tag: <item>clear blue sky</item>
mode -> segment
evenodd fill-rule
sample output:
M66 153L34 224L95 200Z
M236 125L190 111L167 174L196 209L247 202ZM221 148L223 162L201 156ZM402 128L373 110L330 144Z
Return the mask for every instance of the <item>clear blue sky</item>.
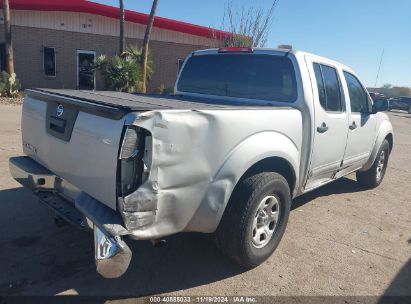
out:
M274 47L280 44L292 44L294 48L318 54L341 62L353 68L367 86L374 86L381 54L384 48L384 54L377 86L387 83L400 86L411 86L411 0L280 0L275 13L268 40L267 47ZM220 27L223 14L225 0L159 0L157 15L169 18L211 27ZM125 0L126 9L149 13L151 6L151 0ZM269 7L271 0L232 0L234 7L248 7L252 5L258 7ZM118 6L118 0L92 0L97 2L114 6Z

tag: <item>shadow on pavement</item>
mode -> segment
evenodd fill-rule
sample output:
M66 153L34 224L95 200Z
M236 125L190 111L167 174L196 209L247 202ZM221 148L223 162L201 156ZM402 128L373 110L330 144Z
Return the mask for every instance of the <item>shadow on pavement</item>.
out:
M395 304L410 303L411 301L411 288L410 290L411 282L411 257L404 265L398 273L394 278L380 299L378 303L379 304L391 303ZM411 238L407 243L411 244Z
M296 209L304 205L317 198L336 194L351 193L366 191L368 190L360 185L354 180L347 178L341 178L337 180L301 196L300 196L293 200L292 210Z
M411 289L410 291L411 285L411 259L409 259L407 263L406 263L395 277L389 286L386 290L384 294L386 296L408 296L410 301L411 299Z
M169 238L166 247L154 248L148 241L127 241L133 251L133 259L127 272L120 278L111 280L100 277L95 271L92 234L70 227L58 228L53 225L53 212L45 211L47 207L36 201L33 195L23 188L0 190L0 216L0 228L9 233L0 235L3 247L0 251L0 259L2 263L2 270L0 274L0 295L54 295L71 289L80 295L97 295L109 298L132 297L164 293L195 287L232 277L245 271L220 254L209 235L189 233L178 234ZM18 225L11 219L19 217L23 207L30 216L25 217L25 226ZM6 209L9 216L4 218Z
M215 246L210 235L187 233L180 234L170 237L166 246L162 248L153 248L148 241L127 241L133 251L133 259L127 272L121 278L108 280L99 276L95 271L92 234L71 227L57 228L53 222L53 213L35 199L30 192L22 188L0 190L0 230L9 232L0 236L4 248L0 252L2 267L0 274L0 295L53 295L71 290L80 295L97 295L109 298L132 297L172 292L208 284L241 274L245 270L222 256ZM320 196L325 196L338 193L357 192L365 190L352 180L344 178L294 200L294 209ZM409 270L405 273L409 277Z

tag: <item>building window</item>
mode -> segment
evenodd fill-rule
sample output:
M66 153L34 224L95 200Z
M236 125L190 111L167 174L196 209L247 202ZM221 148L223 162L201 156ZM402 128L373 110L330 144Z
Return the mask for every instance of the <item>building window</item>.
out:
M50 77L55 77L56 75L56 65L55 48L49 47L44 47L43 50L43 65L44 75Z
M183 59L178 59L177 63L178 65L178 73L179 73L183 65L185 60Z

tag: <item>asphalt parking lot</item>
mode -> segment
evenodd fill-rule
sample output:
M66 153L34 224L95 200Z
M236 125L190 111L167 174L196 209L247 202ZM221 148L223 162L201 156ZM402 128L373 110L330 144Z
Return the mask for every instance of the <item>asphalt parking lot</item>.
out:
M131 242L134 252L133 262L124 277L112 280L103 279L95 271L93 255L92 235L69 227L58 228L54 225L52 213L9 176L8 157L21 154L20 131L21 106L0 105L0 266L0 295L53 295L62 294L99 295L107 298L165 294L170 295L203 295L207 296L240 295L356 295L411 295L411 115L394 111L389 114L394 126L394 148L384 182L379 188L372 190L363 189L355 181L355 175L342 179L295 200L286 232L277 250L267 262L253 270L245 271L229 261L218 252L209 236L196 234L182 234L170 238L166 247L154 248L147 242Z

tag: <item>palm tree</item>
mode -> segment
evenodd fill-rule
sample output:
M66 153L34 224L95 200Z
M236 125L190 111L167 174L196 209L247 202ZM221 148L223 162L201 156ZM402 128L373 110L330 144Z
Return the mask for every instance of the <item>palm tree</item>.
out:
M150 14L148 20L144 37L142 49L142 59L141 64L142 74L142 93L146 93L147 89L146 90L147 72L148 48L151 31L153 24L155 13L157 6L158 0L153 0L153 2Z
M128 58L133 60L137 62L139 67L141 68L143 59L142 49L141 49L136 46L130 45L132 46L127 47L123 53L122 56L124 58ZM149 50L147 54L146 71L146 80L150 81L152 75L154 71L153 66L153 62L152 57L150 52Z
M13 56L12 39L11 30L10 15L9 0L3 0L3 14L4 18L5 38L6 57L7 65L7 71L10 75L14 74L14 63Z
M125 15L124 6L124 2L123 0L119 0L120 14L120 42L119 53L120 55L124 52L125 48L125 37L124 33Z

